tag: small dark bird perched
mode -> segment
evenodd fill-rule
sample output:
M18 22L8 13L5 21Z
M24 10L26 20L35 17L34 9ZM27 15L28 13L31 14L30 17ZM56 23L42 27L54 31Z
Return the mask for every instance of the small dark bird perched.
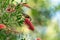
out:
M31 22L31 17L28 15L24 13L23 12L23 16L26 18L29 18Z

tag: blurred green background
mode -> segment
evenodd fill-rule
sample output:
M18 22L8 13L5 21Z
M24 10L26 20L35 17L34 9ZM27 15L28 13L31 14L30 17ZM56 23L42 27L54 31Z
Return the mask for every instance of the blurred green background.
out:
M60 0L29 0L28 3L31 8L32 9L27 8L26 10L27 12L26 13L31 16L33 24L35 25L35 29L37 30L37 37L39 37L43 40L60 40ZM28 10L29 10L29 11L28 12Z
M31 21L32 21L32 23L34 24L35 30L33 31L27 29L27 27L26 27L27 25L26 24L23 24L23 27L20 28L20 27L16 28L18 32L19 31L20 32L21 31L20 29L22 29L22 31L23 31L24 35L23 34L19 34L17 35L18 37L17 40L20 40L20 37L19 36L22 35L22 37L21 38L26 38L27 40L35 40L36 38L41 38L41 40L60 40L60 0L27 0L27 3L30 6L30 8L28 8L24 6L22 8L24 10L24 13L28 14L31 17L32 20ZM19 1L21 2L21 0L14 0L17 1L19 3ZM15 40L15 38L11 40ZM0 0L1 2L2 0ZM20 9L18 11L20 11ZM24 27L24 26L26 26ZM25 36L23 37L23 36ZM24 1L24 0L23 0ZM17 5L17 4L16 4ZM0 10L1 11L1 10ZM4 12L3 12L4 13ZM15 21L14 22L15 22ZM13 25L13 24L12 24ZM30 39L29 39L30 38Z

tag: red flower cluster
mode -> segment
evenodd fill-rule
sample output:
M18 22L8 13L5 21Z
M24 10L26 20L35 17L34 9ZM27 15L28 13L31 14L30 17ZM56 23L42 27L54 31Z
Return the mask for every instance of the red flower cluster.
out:
M25 18L25 19L24 23L28 25L29 27L28 28L33 31L34 31L34 27L30 20L28 19L30 18Z
M3 24L0 24L0 29L3 29L7 27Z

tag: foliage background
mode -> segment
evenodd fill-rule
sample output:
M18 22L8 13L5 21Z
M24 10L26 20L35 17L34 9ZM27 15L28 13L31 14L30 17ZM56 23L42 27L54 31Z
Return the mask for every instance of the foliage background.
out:
M38 32L37 35L39 34L39 37L43 40L60 40L60 0L29 0L29 2L28 3L31 8L32 9L26 9L30 11L27 12L28 15L30 15L33 21L32 20L33 24L34 22L35 28L37 31Z
M30 6L31 8L23 7L24 10L26 10L23 12L29 15L31 18L32 19L32 22L34 25L35 26L35 31L34 32L33 31L27 30L27 28L26 25L23 24L23 27L17 27L17 29L16 30L18 30L20 32L21 29L23 30L24 35L21 33L21 34L17 34L18 37L17 40L20 40L20 37L19 36L22 35L22 37L21 38L24 38L25 37L28 40L29 39L29 40L34 40L35 38L41 38L41 40L60 40L60 0L29 0L27 2L28 5ZM6 37L6 35L3 35L5 31L3 30L1 32L3 32L3 33L1 33L2 35L0 35L0 38L3 38L1 37L3 35L4 37ZM20 12L22 11L20 7L17 7L17 11ZM14 36L14 38L12 38L13 36L12 34L10 34L7 36L12 35L11 39L12 38L12 40L16 40L15 38L15 36ZM12 26L17 26L12 24ZM0 6L0 8L2 10L1 8L3 7ZM4 5L1 4L0 2L1 5L4 6ZM6 17L9 16L8 14ZM25 36L28 35L28 37ZM0 0L1 2L2 0ZM8 1L6 3L8 3ZM4 11L2 13L4 13ZM15 33L14 35L16 35ZM2 39L2 40L4 40L4 39ZM19 22L22 23L22 22ZM11 23L9 24L10 25ZM15 15L15 16L17 16ZM18 0L17 1L18 1ZM6 6L6 5L5 5ZM16 14L16 13L15 13ZM18 14L17 14L18 15ZM1 16L1 15L0 15ZM20 16L20 15L19 15ZM12 18L13 19L13 18ZM11 22L11 21L10 21ZM14 21L15 22L15 21ZM1 40L1 39L0 40Z

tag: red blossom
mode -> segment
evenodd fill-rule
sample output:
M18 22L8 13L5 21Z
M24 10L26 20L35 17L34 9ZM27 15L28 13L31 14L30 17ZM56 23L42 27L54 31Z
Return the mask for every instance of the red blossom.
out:
M34 27L32 23L29 19L30 18L25 18L25 19L24 23L28 25L29 27L28 28L33 31L34 31Z
M0 29L3 29L7 27L3 24L0 24Z

